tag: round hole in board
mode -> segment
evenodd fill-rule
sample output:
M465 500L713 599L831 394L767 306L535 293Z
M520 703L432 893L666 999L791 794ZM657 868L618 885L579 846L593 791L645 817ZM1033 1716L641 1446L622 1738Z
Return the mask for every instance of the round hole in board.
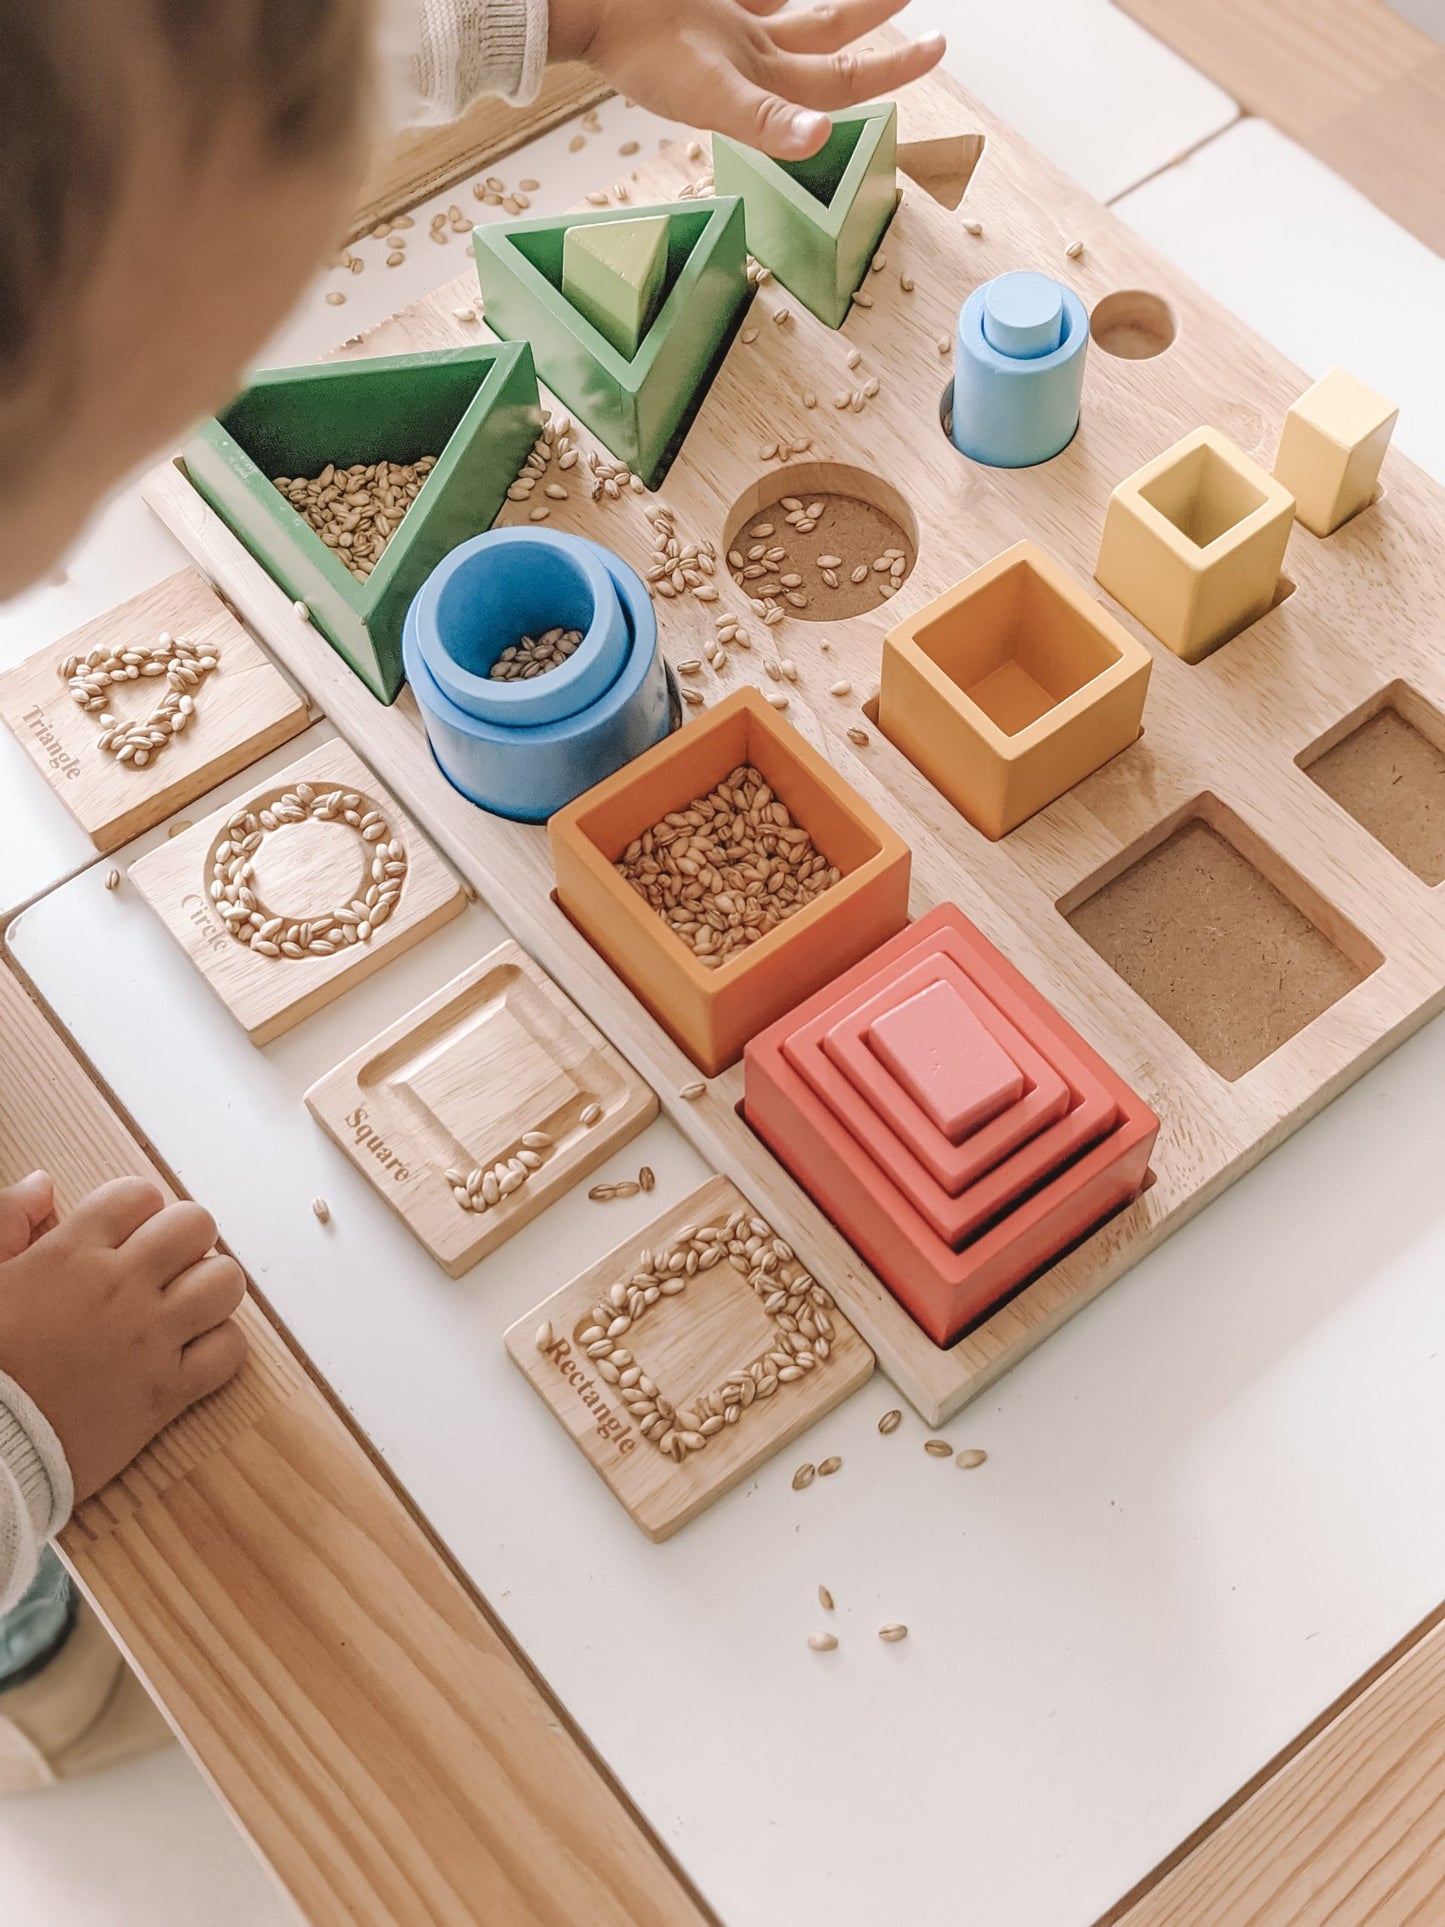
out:
M1094 308L1091 320L1091 337L1099 348L1117 358L1137 360L1154 358L1163 353L1173 344L1177 334L1177 324L1172 310L1161 297L1142 290L1119 290L1103 298Z
M742 556L742 568L728 559L728 573L744 596L778 602L787 618L808 621L842 621L882 607L912 571L917 560L918 524L900 491L868 471L846 464L796 461L763 474L734 504L724 524L724 554ZM823 507L819 517L802 516L802 527L789 523L785 500ZM890 549L901 550L904 567L899 575L873 566ZM836 581L829 584L819 558L838 558L838 566L826 570ZM742 579L742 570L762 565L767 573ZM768 565L766 552L780 548L786 553ZM783 586L783 575L800 575L800 584ZM866 564L866 578L854 584L852 574ZM755 628L760 619L752 612L743 620ZM786 601L789 594L804 597L803 606ZM753 531L768 525L770 534L759 537ZM761 547L762 554L750 561L750 552ZM886 594L879 588L882 581L891 585Z

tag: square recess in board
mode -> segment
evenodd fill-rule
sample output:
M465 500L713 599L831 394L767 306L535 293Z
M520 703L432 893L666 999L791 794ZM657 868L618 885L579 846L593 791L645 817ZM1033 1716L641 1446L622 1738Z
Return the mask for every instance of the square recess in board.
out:
M256 1045L266 1044L456 916L466 904L463 888L441 858L347 746L337 738L297 761L252 794L214 813L132 865L129 879ZM251 913L263 918L253 934L261 950L231 933ZM212 894L219 870L227 872L232 908Z
M874 1356L825 1291L729 1181L716 1176L513 1326L505 1336L508 1352L637 1524L656 1542L668 1537L859 1387L873 1372Z
M102 853L117 849L307 728L307 705L198 573L186 568L0 674L0 714L42 775ZM62 667L70 658L148 656L166 632L216 663L192 688L174 692L164 672L112 682L101 693L101 707L85 711L74 701ZM123 726L147 720L169 693L189 695L193 706L181 731L149 749L143 767L100 748L101 714L113 714Z
M317 1082L305 1095L311 1113L450 1276L461 1276L651 1121L658 1109L656 1096L519 946L506 941ZM524 1149L540 1160L536 1170L489 1206L473 1185L477 1208L459 1202L447 1172L484 1173L511 1160L514 1171ZM550 1144L524 1144L541 1134Z

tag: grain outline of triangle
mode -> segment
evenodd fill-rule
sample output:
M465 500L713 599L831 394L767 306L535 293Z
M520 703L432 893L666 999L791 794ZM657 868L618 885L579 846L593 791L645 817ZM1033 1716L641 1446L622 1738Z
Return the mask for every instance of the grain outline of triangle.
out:
M310 621L374 694L391 703L402 688L401 634L406 611L427 576L453 547L492 524L543 426L532 352L525 342L487 342L449 350L331 362L261 371L223 415L204 422L181 451L190 482L293 601L305 603ZM427 452L439 459L366 582L357 580L273 486L274 475L318 474L328 461L414 460Z
M666 204L540 217L479 226L473 230L474 253L488 324L502 338L530 340L541 380L612 455L639 475L649 488L656 488L703 402L749 302L742 200L733 195ZM669 220L669 258L666 293L635 358L624 358L560 291L563 236L570 227L659 216Z
M831 328L840 328L897 204L897 112L895 103L883 102L837 112L831 117L835 134L811 162L782 164L722 135L713 135L713 170L717 192L741 195L745 203L748 249L809 311ZM826 165L834 144L852 144L826 202L805 183Z

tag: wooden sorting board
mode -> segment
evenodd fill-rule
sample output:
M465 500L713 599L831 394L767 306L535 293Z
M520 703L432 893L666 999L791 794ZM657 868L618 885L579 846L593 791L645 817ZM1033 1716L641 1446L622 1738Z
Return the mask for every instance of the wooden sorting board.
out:
M740 1120L741 1070L724 1073L696 1103L678 1099L694 1070L553 904L543 834L481 814L448 787L432 763L410 698L381 710L169 463L147 480L150 503L566 992L596 1017L702 1154L739 1184L824 1279L900 1388L931 1423L955 1412L1445 1003L1445 905L1307 776L1296 761L1396 680L1445 713L1445 496L1397 452L1386 459L1383 500L1325 543L1296 530L1286 566L1295 589L1251 630L1196 667L1157 647L1142 739L1000 844L986 841L872 727L864 747L847 737L877 685L884 629L1022 537L1033 537L1088 584L1111 488L1192 429L1212 423L1268 467L1285 411L1307 380L946 78L933 75L900 100L900 139L987 141L962 207L951 212L908 179L864 307L833 334L772 283L753 304L754 341L736 340L661 491L682 540L725 540L784 480L759 451L782 435L812 444L785 472L801 493L849 469L917 525L917 565L886 608L826 626L791 619L703 679L709 697L763 675L770 649L799 663L786 716L913 846L913 914L952 899L1161 1115L1152 1189L947 1351L935 1348ZM1068 916L1163 843L1166 875L1181 869L1170 831L1202 819L1239 858L1265 927L1245 962L1269 954L1282 983L1302 924L1360 980L1238 1078L1214 1070L1072 925ZM1136 361L1091 349L1082 430L1065 454L1036 471L988 471L964 461L940 432L939 411L959 302L977 283L1018 266L1049 270L1072 283L1091 308L1121 290L1133 331L1176 333L1166 353ZM598 538L645 572L652 546L644 496L590 502L575 488L550 523ZM452 346L469 332L452 311L476 292L469 272L365 338L356 353ZM746 612L726 582L720 605L658 603L664 647L674 661L699 655L719 607ZM1192 990L1215 1014L1275 994L1235 952ZM676 147L644 169L631 201L670 197L696 169ZM881 389L860 413L833 409L832 398L873 372ZM1159 899L1156 929L1203 899L1174 889ZM837 678L852 681L848 700L827 693ZM1209 955L1203 930L1189 956Z
M830 1297L803 1269L731 1182L715 1177L562 1289L507 1332L508 1352L634 1520L656 1541L664 1540L858 1388L873 1373L874 1357ZM750 1282L748 1258L729 1258L680 1273L653 1302L628 1315L626 1286L677 1252L679 1265L694 1231L710 1234L726 1228L741 1212L747 1221L742 1230L772 1265L767 1295ZM701 1420L708 1434L691 1433L695 1448L676 1461L660 1448L669 1433L645 1436L629 1404L638 1394L618 1382L633 1369L648 1374L678 1414L678 1430L698 1397L711 1393L721 1407L725 1387L742 1387L755 1360L759 1367L730 1419L717 1412ZM807 1303L804 1315L829 1321L821 1356L803 1350L806 1366L794 1364L787 1344L801 1341L789 1296L784 1307L793 1329L784 1332L766 1307L780 1294L828 1299L823 1307ZM612 1331L625 1363L588 1355L607 1343L605 1332ZM613 1315L607 1326L597 1323L604 1307Z
M307 705L199 574L186 568L0 674L0 714L40 772L103 853L118 848L308 727ZM193 720L141 768L119 762L98 748L100 711L83 711L72 699L59 666L100 646L118 653L149 648L165 630L216 655L216 665L195 691ZM144 716L167 686L164 678L140 678L108 695L106 707L128 723Z
M316 1119L451 1276L459 1276L541 1212L561 1192L588 1174L657 1115L657 1098L516 944L506 942L372 1040L307 1091L306 1102ZM481 1212L460 1204L445 1173L452 1167L467 1175L515 1155L534 1131L551 1138L539 1151L540 1167L518 1188Z
M344 743L335 740L301 758L246 799L229 804L138 860L128 873L132 882L247 1034L258 1047L275 1038L462 911L466 891L422 835L382 790L369 770ZM239 812L261 813L300 785L321 795L338 790L359 797L362 807L382 814L390 843L401 842L408 866L393 914L376 928L324 955L261 955L232 936L210 899L213 858ZM266 830L256 854L256 894L266 908L289 919L317 917L338 905L349 906L369 883L372 846L345 823L307 819Z

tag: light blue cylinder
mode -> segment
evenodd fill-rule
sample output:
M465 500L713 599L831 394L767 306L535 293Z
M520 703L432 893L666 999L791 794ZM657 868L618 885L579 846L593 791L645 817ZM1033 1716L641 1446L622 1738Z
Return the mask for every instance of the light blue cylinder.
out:
M656 616L645 585L632 569L596 542L551 531L502 528L461 544L440 563L414 598L403 629L403 661L435 759L454 787L485 810L517 820L539 823L676 728L680 713L657 642ZM565 665L530 680L493 683L485 673L509 642L556 625L584 629L584 642Z
M1006 275L973 291L963 306L958 323L951 437L956 447L972 460L992 467L1021 468L1049 461L1069 445L1078 428L1089 328L1087 311L1073 291L1041 274L1024 271Z

